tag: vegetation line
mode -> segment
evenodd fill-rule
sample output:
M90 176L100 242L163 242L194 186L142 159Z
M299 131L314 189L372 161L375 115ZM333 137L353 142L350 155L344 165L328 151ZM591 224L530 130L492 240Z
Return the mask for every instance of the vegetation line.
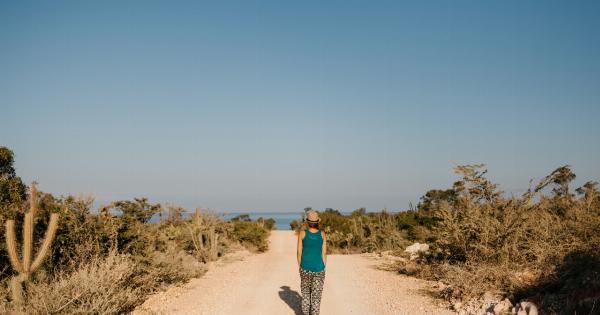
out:
M190 219L182 219L183 208L150 203L146 198L115 201L92 212L93 199L69 196L57 197L45 192L38 192L35 184L31 185L31 193L16 174L13 165L13 153L8 148L0 147L0 266L13 266L0 274L0 313L55 314L119 314L130 311L145 300L149 294L202 275L206 270L206 263L216 260L226 253L243 246L253 251L267 250L267 238L274 222L266 219L252 220L244 216L225 221L215 214L197 209ZM18 246L15 234L23 234L23 244ZM159 214L160 222L150 222L150 217ZM36 245L38 249L34 259L33 252Z

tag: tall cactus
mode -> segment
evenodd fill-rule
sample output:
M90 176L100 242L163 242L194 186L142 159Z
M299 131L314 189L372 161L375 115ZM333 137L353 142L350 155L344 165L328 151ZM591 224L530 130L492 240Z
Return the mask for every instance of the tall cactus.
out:
M200 226L202 225L202 219L201 208L196 208L195 211L194 215L192 220L195 225Z
M13 300L16 305L21 305L23 302L23 296L22 283L28 279L30 275L41 265L50 248L57 229L58 221L58 213L51 214L49 223L41 246L32 262L33 232L33 221L38 209L37 187L32 183L30 197L30 209L25 215L24 219L22 253L22 259L19 259L14 228L15 220L7 220L6 225L6 235L7 249L12 266L19 274L11 279L10 284L10 288Z

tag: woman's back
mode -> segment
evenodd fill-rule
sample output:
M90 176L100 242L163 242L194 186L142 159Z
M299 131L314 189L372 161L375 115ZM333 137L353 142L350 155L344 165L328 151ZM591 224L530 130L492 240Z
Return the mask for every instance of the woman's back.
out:
M304 233L304 237L302 240L302 252L301 261L300 265L302 269L315 272L319 272L324 270L324 264L322 256L322 250L323 240L322 233L319 229L315 232L311 232L309 229L305 229Z

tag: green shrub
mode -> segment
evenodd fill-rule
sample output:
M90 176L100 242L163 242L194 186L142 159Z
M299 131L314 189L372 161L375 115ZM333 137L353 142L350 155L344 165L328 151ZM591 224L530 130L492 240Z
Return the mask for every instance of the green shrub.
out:
M275 225L275 220L272 218L265 218L259 217L257 220L258 223L262 225L268 230L273 230Z
M411 210L402 212L392 213L385 210L378 212L367 212L365 208L360 208L349 214L344 214L337 210L328 208L318 214L321 219L321 228L327 233L328 249L331 252L353 253L391 250L395 250L408 245L409 241L424 241L433 239L432 229L436 223L435 219ZM291 228L296 231L305 227L303 221L295 220L290 223ZM313 210L306 207L305 211Z
M262 252L268 250L268 244L267 240L269 233L267 229L256 221L241 221L233 221L234 228L233 229L233 237L244 245Z

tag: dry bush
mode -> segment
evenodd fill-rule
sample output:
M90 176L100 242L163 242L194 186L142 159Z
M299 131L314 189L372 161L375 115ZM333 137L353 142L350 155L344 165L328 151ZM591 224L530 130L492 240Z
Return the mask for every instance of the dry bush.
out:
M137 258L130 255L117 254L114 250L104 257L95 257L81 263L79 268L73 273L58 273L47 279L43 279L27 286L28 303L24 312L34 314L118 314L129 311L144 301L149 294L163 287L168 284L185 282L191 278L201 276L206 270L205 266L194 258L184 252L174 250L163 253L157 251L149 261L141 261Z
M51 210L60 209L61 222L57 234L56 242L52 245L50 257L25 289L27 300L25 313L61 313L111 314L127 312L143 301L147 295L168 285L186 282L191 278L201 276L206 270L204 262L215 260L226 252L230 244L237 241L232 235L233 226L214 215L202 213L187 220L167 220L155 223L137 221L136 206L144 213L143 219L147 218L148 209L156 209L157 206L145 203L125 203L128 207L128 216L109 213L110 206L101 208L98 214L90 213L91 199L72 198L58 199L44 193L40 204L40 212L46 216ZM19 311L6 290L8 277L14 273L11 269L0 271L0 288L0 314L10 310ZM203 241L199 248L194 247L190 226ZM42 219L38 224L42 227L47 224Z
M568 184L575 177L567 166L558 169L520 197L505 198L495 185L486 179L481 165L471 166L458 166L455 171L464 177L453 186L457 199L438 203L431 211L441 222L436 230L437 238L430 261L434 263L434 272L428 274L436 279L442 279L453 286L453 295L464 299L475 298L488 291L496 291L515 300L526 298L536 300L547 312L572 311L586 311L588 306L565 308L566 299L558 303L552 301L565 298L580 299L582 295L591 303L600 303L600 281L588 281L587 290L578 296L565 294L567 282L574 288L572 279L580 279L579 285L583 285L582 279L597 279L600 271L600 264L569 263L575 253L585 261L598 261L600 244L600 200L595 183L588 183L578 190L579 198L569 192ZM545 195L542 191L553 185L552 196ZM558 310L555 305L563 305Z
M228 225L215 215L206 213L202 214L198 208L189 222L186 222L184 227L186 231L187 248L191 248L194 254L200 261L207 262L216 260L221 256L222 256L227 245L223 240L227 238L231 233Z
M181 283L193 278L203 275L207 271L205 264L201 263L194 257L188 254L184 251L172 248L166 252L155 252L150 262L151 274L155 283L163 284Z
M28 300L26 312L33 314L118 314L132 309L136 305L142 302L148 290L143 284L153 285L148 279L140 279L135 262L131 257L111 252L107 257L94 257L86 263L81 265L79 269L71 274L61 273L54 275L50 281L39 282L28 285L27 290Z
M142 301L150 293L170 284L182 283L205 272L204 262L215 260L226 252L231 244L237 242L244 233L233 235L234 223L221 220L216 216L198 211L191 219L184 219L184 208L169 206L169 218L155 223L150 220L164 211L161 205L149 203L146 198L116 201L100 206L97 212L92 211L93 197L56 197L47 193L40 193L39 206L31 234L33 240L41 240L51 221L52 213L58 213L59 221L54 242L49 246L47 257L25 287L25 309L18 309L8 290L8 280L19 273L9 266L4 227L7 220L15 220L15 235L21 235L26 205L25 187L12 169L12 152L0 146L0 315L11 311L30 313L61 313L110 314L127 312ZM256 234L253 228L248 231L261 237L255 243L261 245L266 243L270 221L261 220L261 222L252 222L251 227L261 227ZM38 245L26 241L28 247ZM12 252L21 252L18 247Z
M8 298L10 296L10 292L7 285L5 283L1 283L3 284L0 284L0 314L7 314L11 311L11 307L10 302Z

